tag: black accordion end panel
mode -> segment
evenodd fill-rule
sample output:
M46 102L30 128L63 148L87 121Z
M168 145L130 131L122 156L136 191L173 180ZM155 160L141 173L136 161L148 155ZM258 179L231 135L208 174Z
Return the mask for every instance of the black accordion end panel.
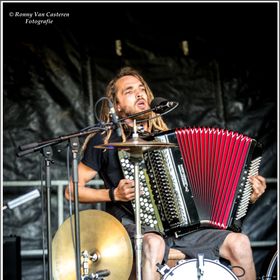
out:
M174 143L179 145L175 148L171 148L148 151L144 153L140 178L140 185L144 195L140 202L141 223L152 226L166 234L174 233L176 235L180 235L200 227L206 227L224 229L240 230L238 225L247 212L252 188L249 177L258 174L262 150L261 144L249 137L236 132L215 128L180 128L161 133L155 136L155 141ZM128 161L130 156L126 155L127 164L125 169L122 163L125 178L129 178L127 169L133 169L133 165ZM133 178L131 171L129 177Z

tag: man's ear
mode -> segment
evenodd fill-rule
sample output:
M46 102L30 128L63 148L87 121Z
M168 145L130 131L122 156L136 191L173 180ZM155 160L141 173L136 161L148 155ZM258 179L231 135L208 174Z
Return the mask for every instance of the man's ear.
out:
M121 109L121 108L119 104L115 105L117 106L117 111L119 111L120 113Z

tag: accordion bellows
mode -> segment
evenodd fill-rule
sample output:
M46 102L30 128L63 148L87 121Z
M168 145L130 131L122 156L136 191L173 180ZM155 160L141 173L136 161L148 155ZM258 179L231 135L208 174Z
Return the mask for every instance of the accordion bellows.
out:
M242 219L247 213L252 187L248 177L258 174L262 149L260 143L249 137L236 132L217 128L181 128L160 133L156 136L154 140L165 142L176 143L179 147L144 152L141 168L140 184L143 194L140 199L141 224L152 226L164 233L174 232L177 236L199 227L206 227L224 229L234 229L236 222ZM124 160L129 161L129 154L120 153L121 163L125 177L133 178L133 164L124 165Z

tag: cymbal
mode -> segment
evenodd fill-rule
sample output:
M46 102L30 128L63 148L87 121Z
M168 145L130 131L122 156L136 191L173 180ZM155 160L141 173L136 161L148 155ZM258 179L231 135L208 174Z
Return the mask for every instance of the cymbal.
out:
M98 145L94 147L97 148L115 149L113 148L128 150L131 152L135 152L135 153L139 152L143 152L147 150L163 149L167 148L176 147L177 145L173 143L169 143L156 141L147 141L140 138L135 139L131 139L125 142L118 142Z
M84 258L82 254L85 250L91 255L97 256L97 260L88 259L88 275L105 269L110 271L110 275L106 277L106 280L116 280L114 279L124 280L128 279L132 269L133 255L131 242L127 232L121 223L114 217L104 211L89 209L91 210L84 210L79 212L80 226L80 238L81 260L81 267L83 267ZM52 263L54 280L76 280L76 262L75 255L76 247L72 241L71 228L71 220L69 216L59 228L54 237L52 243ZM74 226L74 214L72 217L73 232L75 235ZM83 269L81 269L81 276L83 276Z

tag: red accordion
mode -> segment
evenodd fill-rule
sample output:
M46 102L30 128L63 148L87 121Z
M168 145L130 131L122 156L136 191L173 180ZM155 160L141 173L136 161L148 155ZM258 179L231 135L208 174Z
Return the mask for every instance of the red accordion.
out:
M239 230L240 223L247 212L252 189L249 177L258 174L262 149L260 143L250 137L231 131L215 128L181 128L164 132L156 135L154 140L165 142L176 143L178 147L159 150L149 150L144 153L144 160L140 166L140 184L143 191L140 200L141 224L151 226L164 233L173 233L178 236L200 227ZM133 163L129 162L129 156L122 151L120 157L121 164L125 178L133 178Z
M245 216L248 208L252 187L248 177L258 174L261 157L261 145L256 140L236 132L215 128L182 128L162 133L154 138L159 141L177 143L179 148L168 149L148 152L145 159L155 202L160 201L161 205L157 205L165 230L175 231L179 234L189 230L193 227L211 227L223 229L234 228L234 223ZM171 210L174 215L172 219L168 218ZM166 170L166 176L158 170ZM157 154L155 161L153 154Z

